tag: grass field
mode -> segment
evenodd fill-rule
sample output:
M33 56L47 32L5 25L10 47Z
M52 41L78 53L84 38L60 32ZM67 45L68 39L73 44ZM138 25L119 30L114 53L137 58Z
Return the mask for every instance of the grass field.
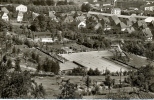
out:
M36 77L34 78L37 83L39 84L43 83L42 84L44 87L47 93L46 98L46 99L50 99L53 98L51 99L57 98L53 95L57 95L60 94L60 90L58 84L56 82L56 77L41 77L43 78L39 77ZM82 76L64 76L63 80L64 78L64 80L69 79L70 79L71 84L72 83L79 84L85 84L85 83L84 81L80 81L82 80ZM91 76L90 78L93 82L93 80L96 81L101 82L105 80L105 76ZM115 79L115 82L118 83L119 83L119 81L120 77L118 76L111 76L112 79ZM57 81L57 82L61 82L62 79L58 80ZM122 80L126 77L122 76Z

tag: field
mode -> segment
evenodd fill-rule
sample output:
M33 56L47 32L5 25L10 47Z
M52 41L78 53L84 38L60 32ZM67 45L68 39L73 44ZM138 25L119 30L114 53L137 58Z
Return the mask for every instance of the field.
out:
M129 70L123 66L119 65L116 64L112 62L102 58L103 57L107 57L112 56L112 53L108 51L92 51L90 52L82 52L78 53L66 54L61 54L59 55L70 61L74 61L74 62L87 68L88 69L93 68L91 69L96 69L97 67L100 71L104 72L107 69L111 71L112 72L120 71L121 67L122 69L122 71Z
M61 82L62 79L59 80L58 79L56 83L56 77L36 77L34 78L37 83L39 84L43 83L42 84L44 87L46 91L47 95L46 94L46 99L51 99L52 97L52 99L56 98L55 94L56 95L60 94L60 90L59 87L60 87L57 83L57 82ZM82 81L82 77L80 76L62 76L64 77L63 79L66 80L66 79L70 79L71 84L72 83L81 84L86 84L84 83L86 82ZM90 77L93 82L93 80L96 81L101 82L105 80L105 76L98 76L100 77L96 76L92 76ZM116 76L111 76L112 79L115 79L115 82L118 83L119 83L119 81L120 77ZM122 80L126 77L122 76ZM108 93L108 90L107 91Z

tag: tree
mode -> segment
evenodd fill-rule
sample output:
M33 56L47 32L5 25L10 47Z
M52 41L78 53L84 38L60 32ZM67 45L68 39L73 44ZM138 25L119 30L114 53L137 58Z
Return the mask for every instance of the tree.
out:
M81 7L81 11L86 12L90 11L90 4L88 3L83 3Z
M7 64L7 66L9 69L12 68L12 60L10 59L8 59Z
M37 69L38 72L42 70L42 65L39 63L38 62Z
M18 58L16 58L15 63L15 71L21 71L20 64L20 59Z
M105 78L105 83L109 88L110 89L111 88L112 80L110 76L108 74Z
M87 87L87 93L88 95L90 84L91 84L91 80L89 76L88 75L85 81L85 83Z
M66 82L60 87L61 91L61 93L62 94L58 95L58 99L82 99L82 95L80 95L77 91L77 85L69 82L69 80L66 81L68 82Z

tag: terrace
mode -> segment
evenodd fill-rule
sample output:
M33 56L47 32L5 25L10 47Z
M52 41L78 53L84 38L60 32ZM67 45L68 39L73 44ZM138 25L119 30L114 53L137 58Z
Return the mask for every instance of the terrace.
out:
M111 71L111 72L115 72L120 71L120 69L123 71L128 71L129 69L121 65L118 65L113 62L107 60L101 57L109 57L114 55L109 51L93 51L91 52L83 52L79 53L65 54L58 54L68 60L76 63L77 64L87 68L88 69L94 69L98 68L99 70L103 72L107 69Z

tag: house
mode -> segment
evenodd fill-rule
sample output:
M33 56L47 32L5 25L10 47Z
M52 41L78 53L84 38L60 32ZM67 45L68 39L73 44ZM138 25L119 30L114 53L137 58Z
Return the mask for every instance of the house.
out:
M102 27L102 24L101 23L97 23L94 27L94 30L97 30Z
M147 41L152 41L153 37L151 30L148 28L146 28L142 30L143 35L145 36Z
M39 17L39 14L37 13L32 12L33 21L38 15Z
M72 16L68 16L64 19L64 23L70 23L74 21L74 18Z
M125 31L126 32L130 34L135 31L134 27L127 27Z
M23 12L18 12L17 21L18 22L24 21L23 20Z
M131 16L131 17L128 18L128 20L134 23L138 22L137 21L136 18Z
M121 15L121 9L119 8L114 8L112 9L111 10L111 14L120 15Z
M121 22L119 18L115 15L114 15L110 17L110 20L113 25L116 25L120 23Z
M84 16L79 16L74 19L78 22L81 22L86 20L86 17Z
M49 18L50 16L51 20L55 20L57 23L58 21L54 13L54 11L49 11Z
M3 12L8 14L9 12L6 7L2 7L1 10Z
M101 21L100 22L102 25L105 31L106 30L110 30L111 29L111 25L109 24L111 24L109 18L107 17L103 17Z
M120 31L125 31L127 27L127 25L122 22L121 21L118 25L118 26L120 29Z
M27 12L27 6L21 4L21 5L16 6L16 11L23 12Z
M144 5L144 10L147 11L154 11L154 4L152 3L153 4L149 4L145 6Z
M9 17L7 13L1 12L0 15L3 20L8 21L9 21Z
M154 21L154 17L149 17L144 20L144 21L148 23L152 23L150 22Z
M48 38L52 36L52 33L50 32L33 32L34 37L41 38Z
M86 28L86 22L84 21L80 21L82 22L79 22L77 26L78 26L79 30L81 28Z

